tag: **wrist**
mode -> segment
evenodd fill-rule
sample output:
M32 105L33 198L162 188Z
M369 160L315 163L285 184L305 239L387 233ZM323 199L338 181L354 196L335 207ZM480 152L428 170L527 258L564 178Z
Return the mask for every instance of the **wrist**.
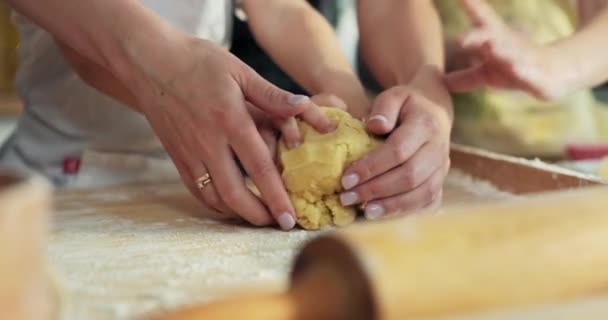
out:
M371 107L371 103L362 84L354 74L347 74L343 72L324 77L323 81L315 93L329 93L335 95L344 101L347 105L347 109L350 114L357 118L362 118L368 115Z
M415 74L413 78L407 85L442 109L445 113L451 124L453 117L453 106L450 94L443 80L443 73L439 67L435 65L427 64L429 65L421 65Z

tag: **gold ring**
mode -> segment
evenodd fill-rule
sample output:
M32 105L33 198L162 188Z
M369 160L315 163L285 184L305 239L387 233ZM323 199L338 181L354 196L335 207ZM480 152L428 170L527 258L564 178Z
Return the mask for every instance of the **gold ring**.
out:
M208 184L211 182L211 178L209 174L208 173L196 179L196 183L197 187L201 190Z

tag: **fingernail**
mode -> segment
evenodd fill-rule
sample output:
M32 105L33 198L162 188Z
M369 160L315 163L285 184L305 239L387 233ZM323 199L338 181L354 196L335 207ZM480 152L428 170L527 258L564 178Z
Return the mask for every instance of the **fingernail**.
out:
M343 188L347 190L352 188L356 186L359 182L359 178L357 174L350 174L343 176L341 180L341 185L342 183Z
M375 121L379 121L383 123L387 123L388 122L388 118L386 116L379 114L380 115L375 115L367 119L367 123L368 123L375 120Z
M291 230L295 225L295 220L292 214L285 212L278 217L277 220L278 223L283 230Z
M309 97L304 95L293 95L289 97L287 101L289 105L294 106L309 100Z
M297 148L301 143L298 141L294 141L296 142L291 142L288 144L288 148L291 149Z
M374 220L380 218L384 213L384 209L381 205L377 204L368 204L365 209L365 217L370 220Z
M358 203L359 199L358 194L354 192L346 192L341 194L340 195L340 201L343 206L348 206Z

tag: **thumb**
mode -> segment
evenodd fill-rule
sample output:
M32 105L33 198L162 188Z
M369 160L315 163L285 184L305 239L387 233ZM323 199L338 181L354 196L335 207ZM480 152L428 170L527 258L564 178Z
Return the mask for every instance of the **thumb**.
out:
M246 67L243 73L237 80L246 99L257 107L266 112L272 117L287 118L301 114L309 108L315 105L306 95L296 95L288 92L277 87L266 80L249 67Z
M389 133L395 128L402 108L406 102L410 97L410 92L406 87L400 86L396 86L383 92L374 100L370 114L366 121L366 125L369 131L375 134L382 135Z

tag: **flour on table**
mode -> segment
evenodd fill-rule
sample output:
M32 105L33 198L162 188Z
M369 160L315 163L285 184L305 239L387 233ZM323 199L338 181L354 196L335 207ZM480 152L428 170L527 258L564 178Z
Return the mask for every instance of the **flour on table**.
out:
M196 302L204 302L254 290L273 291L284 290L288 283L288 276L292 261L298 250L306 241L325 232L297 230L286 232L271 228L256 228L243 224L209 218L223 217L200 207L178 184L164 187L143 187L136 189L115 188L106 190L72 191L59 194L51 239L48 251L53 267L59 272L65 297L64 319L132 319L160 309L168 309ZM489 199L504 199L512 196L495 188L490 184L453 170L447 179L444 194L444 205L467 203Z

